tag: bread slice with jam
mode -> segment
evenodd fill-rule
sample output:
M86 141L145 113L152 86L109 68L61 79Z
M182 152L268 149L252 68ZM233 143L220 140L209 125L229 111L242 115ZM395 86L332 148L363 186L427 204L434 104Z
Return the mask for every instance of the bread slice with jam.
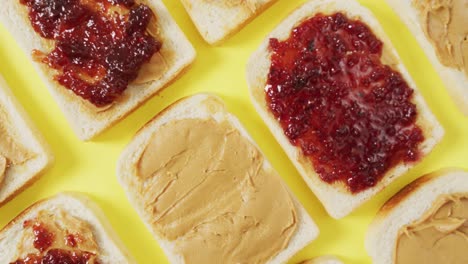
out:
M82 193L62 193L52 197L38 202L30 206L3 228L0 232L0 262L20 264L27 263L69 263L112 264L116 263L121 264L136 263L115 234L100 208Z
M0 12L0 21L16 40L18 44L31 60L39 75L61 108L77 136L83 140L89 140L107 129L130 113L177 78L195 59L195 50L171 16L161 0L113 1L107 0L46 2L48 6L29 0L9 0L4 2Z
M117 167L118 178L131 203L153 235L158 241L171 263L284 263L297 252L318 236L318 228L305 210L264 157L243 127L235 117L227 111L223 103L218 97L207 94L198 94L178 100L156 116L139 131L121 155Z
M252 101L257 111L311 189L323 204L327 212L334 218L341 218L349 214L415 165L430 153L443 136L444 130L429 109L380 24L370 11L353 0L336 0L330 1L318 0L307 2L296 10L268 35L266 39L251 57L247 67L247 79Z

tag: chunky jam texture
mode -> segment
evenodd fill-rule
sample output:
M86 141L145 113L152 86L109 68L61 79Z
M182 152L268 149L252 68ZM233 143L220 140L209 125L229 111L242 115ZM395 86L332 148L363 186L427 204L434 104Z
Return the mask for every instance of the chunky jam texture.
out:
M147 5L137 4L132 0L18 0L28 7L30 20L34 30L44 38L54 41L55 45L52 51L41 59L41 61L59 72L55 78L59 83L98 107L102 107L114 102L137 76L142 65L150 61L151 57L160 50L162 44L147 32L147 28L154 15L152 11Z
M417 107L411 102L413 91L398 72L381 62L383 44L366 25L357 20L350 20L340 12L329 16L319 14L305 21L295 28L287 40L270 39L271 58L272 62L266 86L266 100L271 111L280 123L291 143L301 148L304 155L308 157L323 181L330 183L343 181L353 193L362 191L375 185L391 167L401 162L414 162L421 156L417 148L424 139L421 128L416 125Z
M73 252L65 250L59 249L51 249L43 256L35 254L29 254L26 258L15 261L10 264L90 264L90 260L94 255L86 252L82 253ZM96 261L92 263L97 263Z
M46 251L52 244L54 241L54 234L48 231L45 226L40 223L35 223L32 228L34 235L34 241L33 243L35 248L42 252Z
M50 248L55 241L54 234L48 230L41 222L25 221L24 228L32 227L34 238L33 246L41 253L35 254L28 254L25 258L17 260L9 264L98 264L100 263L94 260L95 256L93 253L77 250L73 251L64 249ZM77 241L73 235L68 235L66 243L68 246L75 247L77 246Z

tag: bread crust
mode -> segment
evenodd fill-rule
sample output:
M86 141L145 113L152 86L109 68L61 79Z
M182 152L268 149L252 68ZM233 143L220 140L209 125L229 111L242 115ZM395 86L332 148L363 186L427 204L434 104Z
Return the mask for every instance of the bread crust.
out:
M224 26L224 30L221 35L217 37L211 36L210 31L214 31L218 25L213 26L205 23L199 18L203 15L192 11L192 3L189 3L190 0L182 0L182 3L184 7L198 31L205 41L211 45L219 45L236 34L272 5L279 0L267 0L257 9L247 17L238 21L231 21L232 23ZM232 12L229 7L225 6L223 11L226 13ZM197 4L201 5L205 0L191 0L193 2L200 2ZM204 3L206 10L210 9L210 5L214 4ZM236 17L242 17L239 13ZM220 25L221 21L215 21Z
M0 244L4 246L8 242L9 249L2 247L5 251L0 253L0 260L3 263L8 260L8 255L17 248L14 242L18 242L17 237L22 234L15 233L19 230L23 230L23 222L28 219L35 216L40 210L54 210L59 209L63 210L67 213L73 215L77 212L71 213L72 209L87 215L78 216L80 220L85 221L90 225L99 247L100 251L114 254L115 255L105 256L106 260L114 258L111 262L106 261L102 264L110 263L118 263L122 264L127 263L136 263L135 261L117 236L100 208L84 194L76 192L64 192L54 196L37 201L28 207L8 223L5 227L0 230ZM13 245L15 248L11 248Z
M417 179L403 188L382 206L378 213L377 217L383 218L403 201L407 198L412 195L419 190L424 187L425 184L433 180L437 177L442 175L446 172L450 171L448 168L447 170L434 172L427 174Z
M302 22L318 13L330 14L340 11L353 18L358 18L367 24L384 44L384 49L398 64L390 66L399 71L408 83L411 88L415 91L413 101L417 106L419 112L417 122L422 129L426 140L421 145L420 150L423 157L429 154L433 148L442 138L444 131L424 101L390 41L377 20L370 11L354 1L336 0L331 1L321 0L307 2L292 13L271 33L252 56L249 61L247 69L247 78L252 101L256 109L275 137L308 185L322 203L329 214L335 218L342 218L379 192L401 175L415 165L411 164L402 164L394 167L388 171L376 186L353 195L342 182L331 184L323 182L315 171L309 159L303 155L300 149L292 145L284 134L283 130L276 119L269 110L265 98L264 88L270 65L270 52L268 48L268 38L276 38L283 40L289 37L291 30Z
M0 20L15 38L19 45L32 61L36 70L59 105L78 137L83 140L89 140L115 124L135 110L146 101L172 83L193 63L196 54L193 47L173 19L161 0L139 0L147 5L155 12L163 45L160 52L169 61L167 70L162 72L157 80L138 85L131 84L109 109L102 111L87 101L76 95L70 90L62 86L53 80L54 72L44 64L36 61L32 57L31 53L33 49L46 50L46 43L32 28L26 14L27 10L16 0L6 0L0 12Z

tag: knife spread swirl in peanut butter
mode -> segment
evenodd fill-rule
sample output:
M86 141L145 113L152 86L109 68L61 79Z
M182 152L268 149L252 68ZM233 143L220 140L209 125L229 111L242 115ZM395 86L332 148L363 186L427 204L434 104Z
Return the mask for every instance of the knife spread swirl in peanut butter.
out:
M443 65L457 69L463 72L468 78L468 22L467 18L468 14L468 0L413 0L413 4L418 10L423 30L434 46L438 57Z
M265 263L287 247L298 226L296 209L290 194L277 174L270 168L266 168L263 157L256 147L227 122L219 123L215 120L188 119L172 121L163 125L153 134L135 165L135 169L138 175L138 183L146 211L153 216L152 223L153 227L161 237L176 244L180 254L186 263Z

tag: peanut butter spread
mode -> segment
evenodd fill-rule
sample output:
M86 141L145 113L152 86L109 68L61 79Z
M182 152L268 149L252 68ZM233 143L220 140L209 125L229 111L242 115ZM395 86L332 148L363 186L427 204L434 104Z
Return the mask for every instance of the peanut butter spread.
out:
M463 72L468 76L468 0L413 0L414 6L419 10L421 23L426 36L430 39L435 48L440 61L443 65L457 69Z
M27 221L24 223L25 231L22 237L21 242L18 246L19 257L25 258L29 255L34 254L42 254L47 251L53 249L60 249L72 251L78 251L91 253L88 264L92 264L97 261L96 256L98 253L99 249L94 237L93 232L89 224L71 216L61 210L58 210L53 212L47 211L40 211L36 217ZM51 234L50 242L42 248L35 244L38 240L48 236L48 234ZM46 234L39 234L39 230L32 229L39 224ZM40 249L44 249L42 253Z
M170 58L166 58L161 49L160 51L154 54L149 62L142 65L138 73L137 78L131 83L137 85L158 80L168 68L168 64L167 60ZM119 5L115 5L107 10L100 3L96 4L96 0L83 0L80 2L90 7L109 14L124 15L128 14L129 10ZM42 42L47 52L46 53L33 49L32 56L36 61L40 62L43 60L47 53L49 53L54 49L55 41L48 39L43 39ZM154 12L155 16L151 20L147 28L148 33L157 40L161 40L162 38L156 15ZM103 112L113 107L112 104L104 108L96 109L97 112ZM98 81L98 77L94 80L88 80L86 75L82 75L83 79L89 82ZM137 3L148 4L146 0L141 0ZM87 107L94 108L93 104L87 103Z
M7 170L10 166L19 165L34 157L34 154L25 147L12 136L11 130L12 126L8 116L0 104L0 184L1 184L5 176Z
M436 264L444 263L457 264L468 264L468 194L462 195L444 196L438 199L432 208L418 221L402 229L397 240L395 262L397 264L411 264L415 263Z
M186 119L170 122L164 125L151 137L136 166L141 183L139 187L147 213L153 216L153 227L160 236L167 240L175 243L175 247L187 263L264 263L286 248L297 227L296 210L291 197L278 175L271 169L264 168L264 158L257 148L241 135L239 131L227 122L218 123L214 120Z

